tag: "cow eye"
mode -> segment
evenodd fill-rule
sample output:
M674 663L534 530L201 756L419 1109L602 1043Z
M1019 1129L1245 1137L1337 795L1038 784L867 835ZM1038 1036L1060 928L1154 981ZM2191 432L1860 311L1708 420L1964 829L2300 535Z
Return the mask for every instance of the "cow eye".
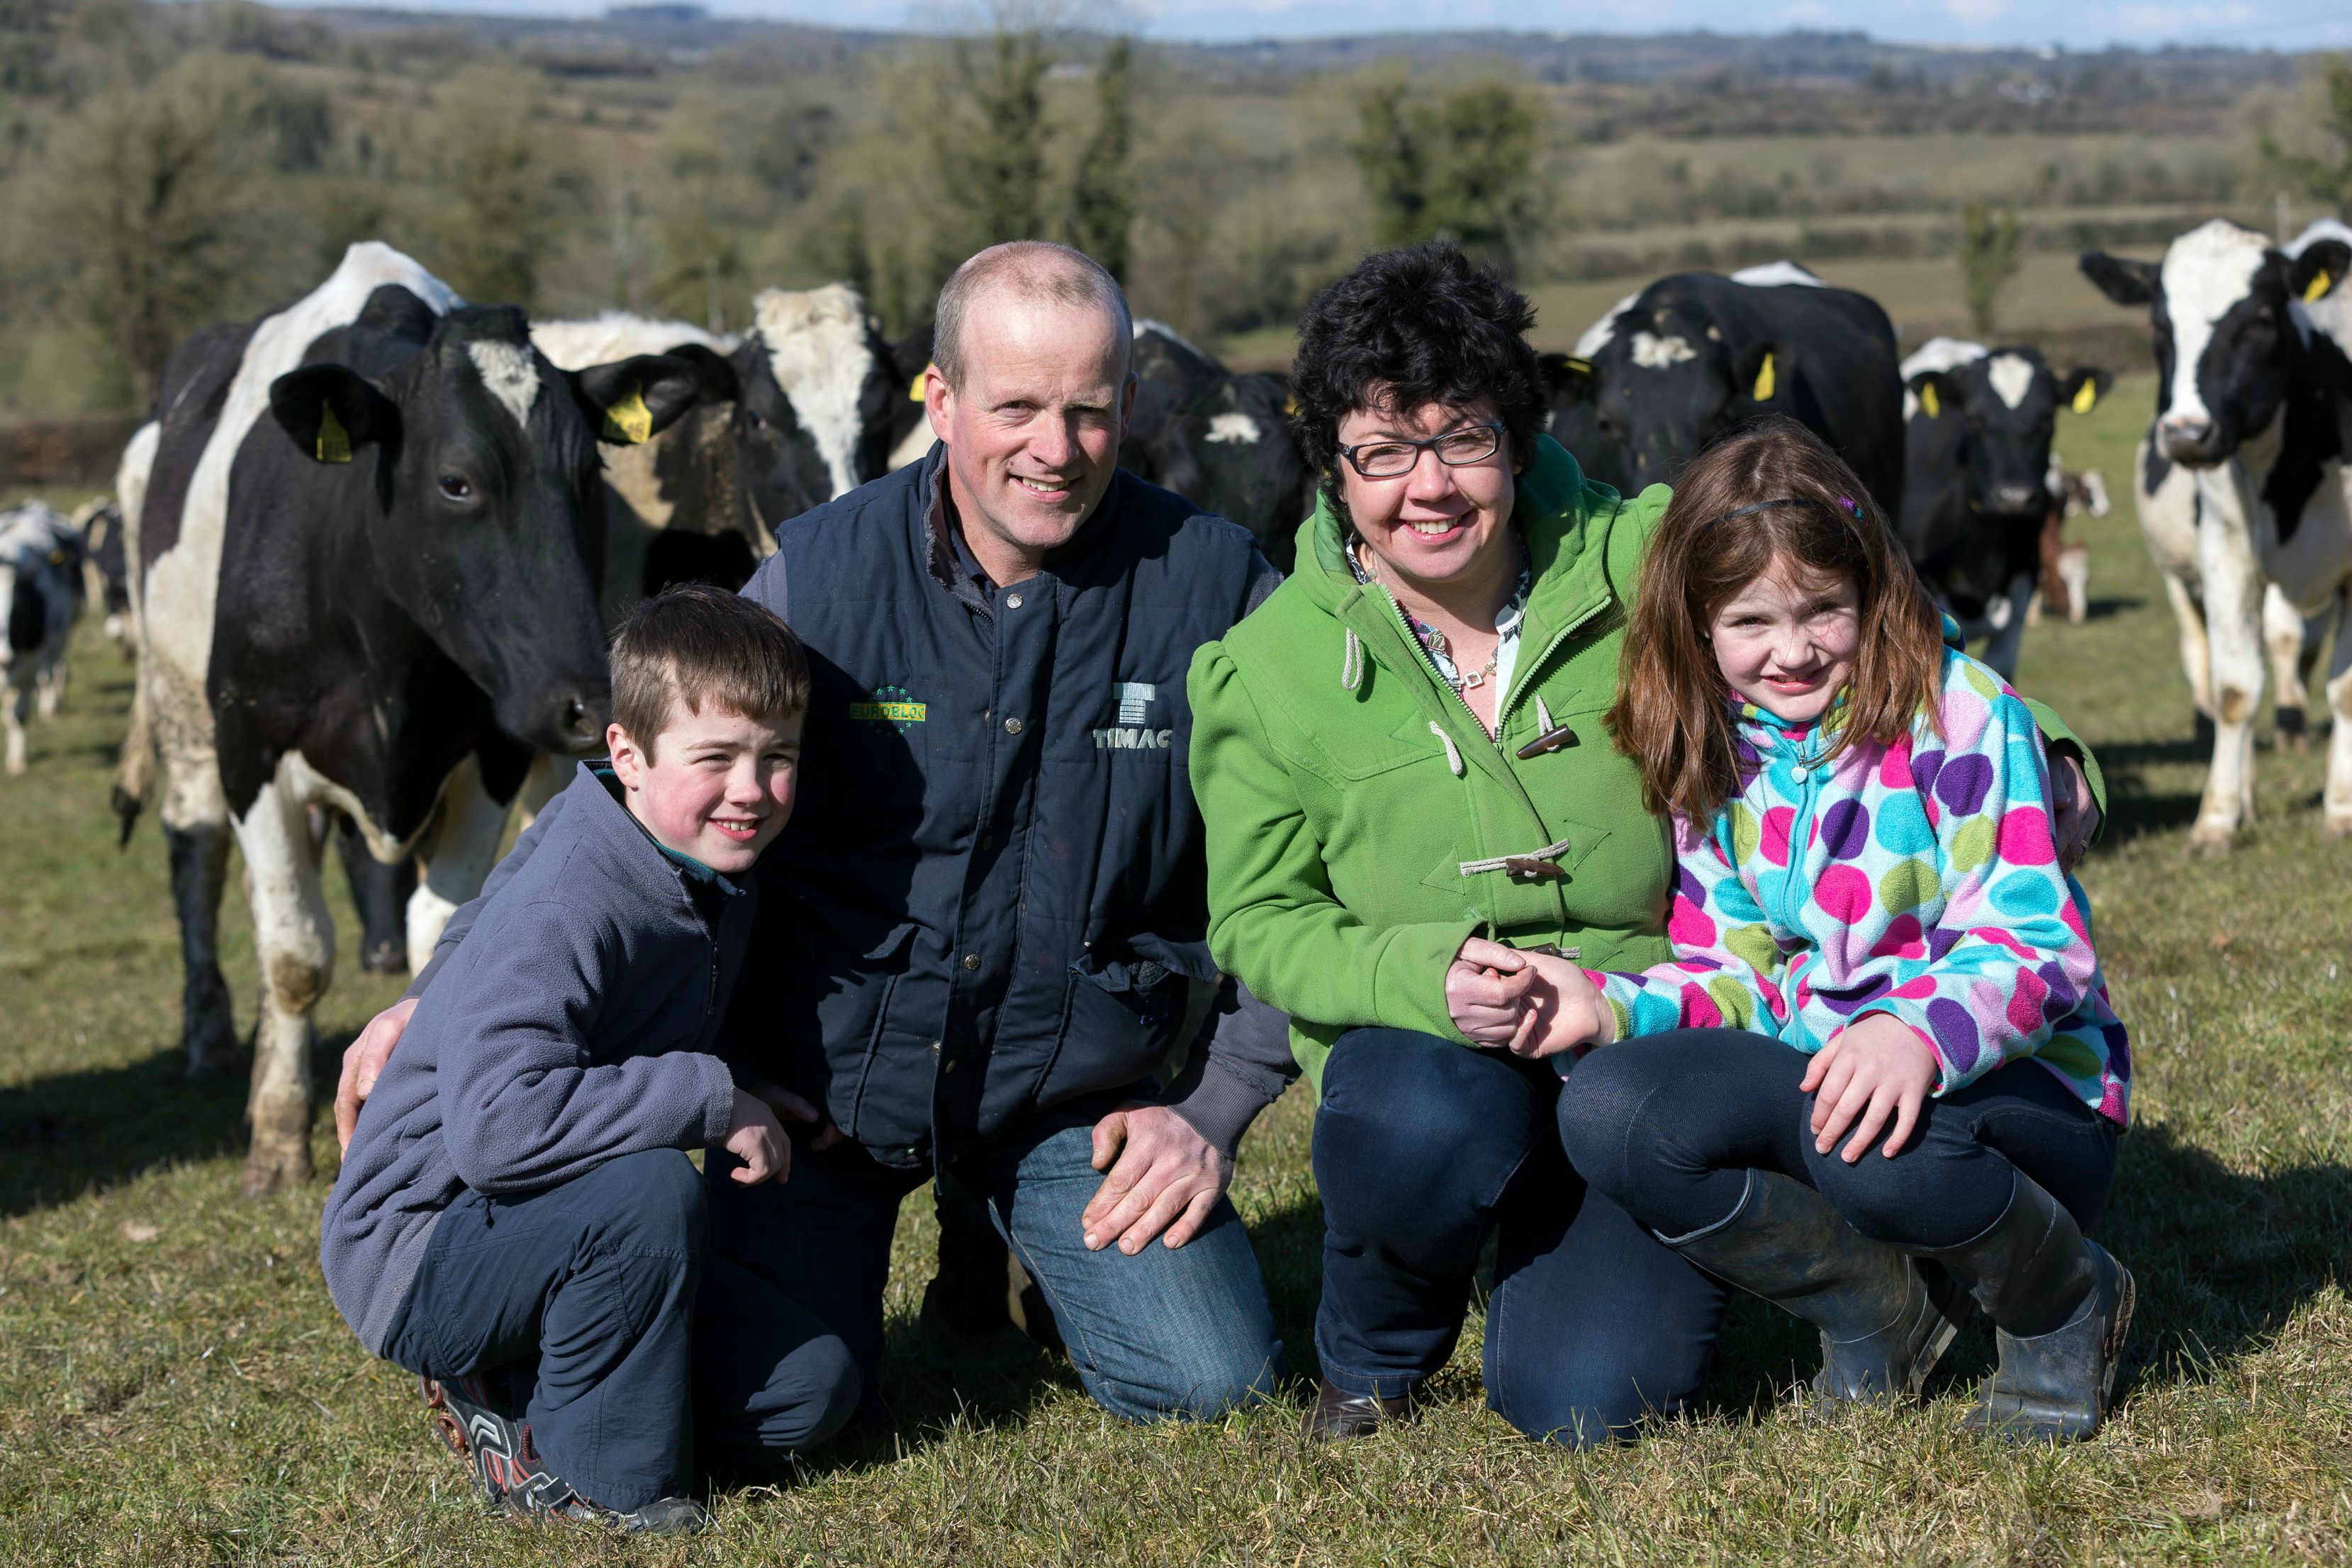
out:
M765 430L768 423L761 414L755 409L747 408L745 412L751 426L753 430Z
M472 484L463 476L452 473L444 473L438 477L437 485L444 497L453 501L464 501L471 500L475 492Z

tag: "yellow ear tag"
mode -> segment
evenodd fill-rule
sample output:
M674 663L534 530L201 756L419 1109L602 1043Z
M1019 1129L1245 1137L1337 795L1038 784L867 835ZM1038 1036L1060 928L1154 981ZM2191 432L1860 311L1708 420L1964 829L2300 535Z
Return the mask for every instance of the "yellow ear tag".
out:
M1283 412L1286 416L1295 418L1299 411L1299 405L1295 395L1286 398L1283 407Z
M2334 277L2323 269L2315 275L2301 297L2305 303L2315 302L2328 293L2335 281Z
M67 552L60 548L52 551L47 557L47 563L53 566L62 566L68 559Z
M2095 380L2085 380L2072 401L2071 407L2078 415L2091 413L2098 398L2098 389Z
M1940 399L1933 383L1922 384L1918 392L1919 404L1930 418L1940 418Z
M350 463L352 459L352 449L350 436L333 412L331 405L322 404L315 445L316 460L324 463Z
M1584 359L1573 357L1564 357L1563 362L1564 368L1580 375L1591 375L1592 369L1591 362Z
M1775 356L1769 353L1764 358L1757 376L1752 393L1754 399L1758 401L1769 401L1773 397L1776 384L1775 373Z
M640 444L649 439L652 433L652 416L637 386L632 384L625 395L606 408L604 438L609 442L631 445Z
M909 401L919 403L925 401L926 384L929 374L929 366L925 371L918 374L914 378L909 390Z

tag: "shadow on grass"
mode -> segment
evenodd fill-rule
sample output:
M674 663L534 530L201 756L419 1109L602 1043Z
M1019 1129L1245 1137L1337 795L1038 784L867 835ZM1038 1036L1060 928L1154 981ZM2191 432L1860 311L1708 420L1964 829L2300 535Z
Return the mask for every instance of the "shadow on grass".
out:
M242 1155L246 1146L245 1111L250 1058L242 1051L231 1070L191 1079L184 1052L174 1046L131 1064L59 1074L0 1089L0 1217L14 1216L118 1185L173 1164ZM328 1098L352 1031L323 1039L313 1051L313 1081Z
M2129 596L2103 597L2092 596L2085 605L2085 620L2099 621L2144 608L2147 602L2144 598Z

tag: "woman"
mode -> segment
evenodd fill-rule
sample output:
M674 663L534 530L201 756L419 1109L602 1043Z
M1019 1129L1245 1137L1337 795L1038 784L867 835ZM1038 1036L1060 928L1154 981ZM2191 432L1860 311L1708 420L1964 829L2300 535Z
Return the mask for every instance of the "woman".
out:
M1640 776L1598 722L1615 697L1621 628L1644 546L1671 495L1663 486L1629 500L1585 480L1571 456L1539 433L1546 409L1525 299L1444 244L1376 255L1317 297L1303 318L1293 378L1303 451L1322 483L1291 580L1192 666L1192 778L1207 826L1213 949L1221 965L1294 1019L1293 1046L1320 1094L1313 1156L1328 1219L1323 1289L1315 1337L1324 1377L1307 1430L1319 1439L1359 1436L1403 1413L1456 1342L1483 1241L1499 1232L1484 1358L1490 1405L1530 1436L1591 1444L1690 1400L1707 1373L1725 1289L1577 1179L1562 1153L1553 1110L1561 1079L1542 1055L1564 1043L1540 1004L1572 960L1595 969L1642 970L1671 956L1661 929L1675 865L1664 826L1643 806Z

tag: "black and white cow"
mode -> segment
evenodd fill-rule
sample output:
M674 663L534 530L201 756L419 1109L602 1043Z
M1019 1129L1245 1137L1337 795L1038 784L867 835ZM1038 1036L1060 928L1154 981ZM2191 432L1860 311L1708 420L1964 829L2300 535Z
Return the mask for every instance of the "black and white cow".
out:
M260 321L200 333L173 355L159 385L153 420L134 437L119 486L131 534L146 722L163 759L163 814L187 969L185 1030L193 1069L218 1063L233 1045L229 996L217 964L215 929L231 828L247 868L261 974L245 1190L258 1194L309 1173L310 1013L331 975L333 940L307 808L330 805L352 819L381 862L420 854L427 871L409 910L412 940L478 889L533 748L581 754L600 742L610 697L595 588L604 527L597 440L642 441L705 395L701 367L670 356L643 356L564 374L533 349L520 309L469 307L405 255L366 242L310 295Z
M2029 608L2042 572L2042 534L2062 501L2050 491L2051 448L2060 407L2087 414L2112 382L2105 371L2075 368L2061 378L2031 347L1996 347L1937 337L1904 361L1906 479L1898 531L1915 565L1969 635L1990 637L1983 657L2004 679L2013 678Z
M127 655L131 650L128 570L121 507L112 498L100 498L83 504L71 516L82 540L85 598L100 608L104 635Z
M2306 620L2341 610L2352 584L2352 503L2346 459L2352 444L2352 364L2341 345L2315 325L2307 305L2334 290L2352 263L2352 246L2329 237L2290 258L2255 232L2218 218L2174 240L2159 264L2085 252L2080 265L2088 279L2116 302L2150 308L2158 372L2157 415L2136 482L2156 496L2176 484L2194 489L2196 558L2216 734L2214 754L2190 844L2204 853L2225 853L2252 810L2253 721L2263 688L2265 585L2276 585L2293 614ZM2323 823L2331 835L2352 833L2352 637L2337 633L2326 688L2334 721Z
M1220 361L1162 324L1146 320L1136 326L1134 363L1139 381L1133 414L1119 456L1120 466L1250 530L1273 564L1286 574L1295 563L1297 530L1313 506L1313 481L1291 430L1294 405L1286 378L1268 373L1231 373Z
M845 282L806 290L764 289L754 296L751 331L744 338L763 355L766 371L822 455L831 479L830 490L814 500L830 500L889 471L893 428L907 385L897 371L893 352L857 291ZM757 399L757 389L746 386L745 396Z
M10 777L23 774L27 769L25 721L36 704L42 718L53 718L68 685L67 645L82 604L82 542L69 519L41 500L33 500L0 512L0 613L5 614L5 637L0 637L0 725L5 725L5 753L0 765Z
M1628 492L1673 479L1707 444L1749 419L1776 413L1802 422L1844 458L1889 515L1900 515L1903 489L1901 389L1894 330L1882 308L1863 294L1830 287L1795 263L1780 262L1727 277L1697 271L1662 278L1622 301L1580 340L1577 353L1543 360L1554 395L1553 429L1595 476Z

